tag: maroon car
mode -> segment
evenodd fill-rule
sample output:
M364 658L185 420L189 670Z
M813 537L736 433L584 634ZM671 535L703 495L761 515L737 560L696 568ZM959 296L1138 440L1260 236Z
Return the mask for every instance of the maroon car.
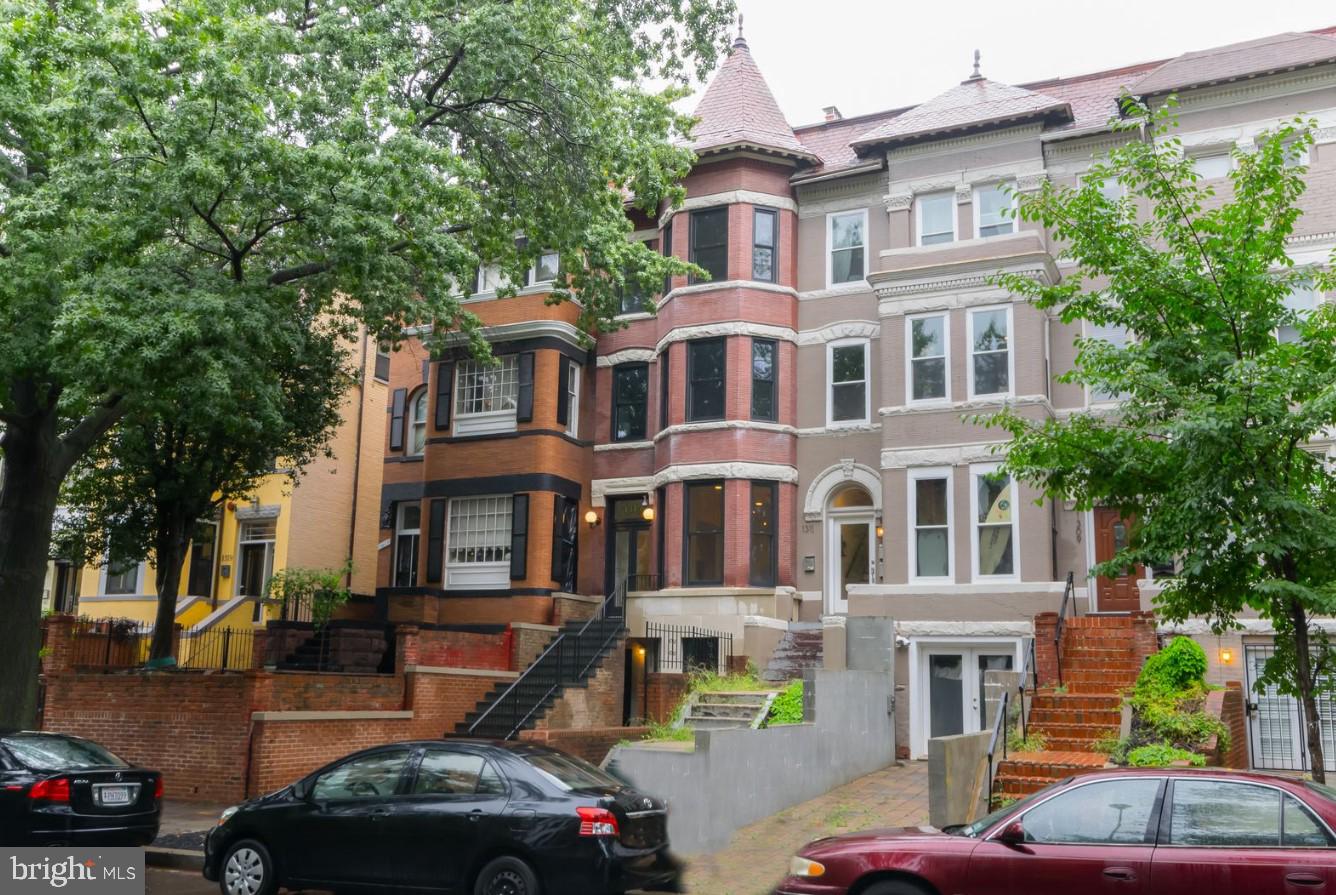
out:
M1064 895L1192 893L1255 895L1336 892L1336 789L1299 779L1258 773L1179 769L1104 770L1063 780L968 825L939 830L929 827L878 830L815 840L796 856L775 895Z

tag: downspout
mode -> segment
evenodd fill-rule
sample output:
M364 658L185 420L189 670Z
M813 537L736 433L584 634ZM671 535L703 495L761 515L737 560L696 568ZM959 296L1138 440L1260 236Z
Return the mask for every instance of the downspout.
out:
M352 500L348 552L349 563L345 586L351 589L352 564L355 548L357 513L360 491L360 461L367 382L366 367L367 327L363 324L361 331L359 382L359 401L355 437L355 450L353 462Z

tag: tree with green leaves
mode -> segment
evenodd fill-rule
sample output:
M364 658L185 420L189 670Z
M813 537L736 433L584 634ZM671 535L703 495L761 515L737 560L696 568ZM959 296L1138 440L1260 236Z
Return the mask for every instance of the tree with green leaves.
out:
M1168 622L1202 617L1222 631L1253 612L1275 627L1277 650L1260 681L1300 699L1313 775L1323 781L1323 750L1315 697L1336 670L1336 653L1316 619L1336 616L1336 483L1325 456L1336 421L1336 313L1330 305L1302 311L1290 298L1307 290L1333 288L1329 272L1296 268L1286 250L1298 219L1312 122L1295 120L1258 139L1256 152L1236 151L1228 185L1219 189L1200 181L1176 136L1172 102L1154 112L1127 100L1126 140L1076 188L1049 186L1019 202L1019 215L1050 228L1078 267L1056 285L1012 274L999 282L1068 323L1088 322L1129 332L1125 346L1095 337L1079 339L1076 366L1062 378L1119 398L1116 411L1079 413L1035 423L1008 409L990 419L1011 433L1004 470L1079 508L1112 507L1132 522L1129 545L1093 573L1114 576L1130 566L1176 563L1178 570L1156 598L1156 613ZM1127 194L1116 201L1101 194L1101 185L1115 178Z
M40 598L59 487L71 469L137 403L151 404L197 352L225 347L238 304L272 301L347 333L360 321L391 340L407 324L466 331L475 352L487 353L477 322L461 303L481 262L499 264L512 281L543 251L559 254L562 273L554 301L578 292L587 329L612 328L624 276L650 286L688 267L629 240L628 201L652 213L680 199L691 156L679 140L688 122L671 107L683 86L650 92L639 86L705 74L725 47L732 0L351 0L174 0L146 5L133 0L0 1L0 580L0 727L32 722Z
M224 500L244 498L280 465L295 483L303 468L326 447L328 437L340 421L340 405L349 384L348 355L332 332L274 300L235 306L229 320L231 335L222 349L196 351L179 370L178 378L131 404L116 426L75 464L61 495L67 511L57 537L63 555L104 563L107 555L122 561L150 559L155 568L158 603L149 659L160 660L173 656L173 630L184 563L199 521L214 517Z

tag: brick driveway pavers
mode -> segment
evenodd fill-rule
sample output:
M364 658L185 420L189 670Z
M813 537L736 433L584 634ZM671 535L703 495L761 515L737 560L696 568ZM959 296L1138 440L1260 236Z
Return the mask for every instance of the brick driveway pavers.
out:
M901 766L894 765L841 786L815 799L801 803L739 830L725 850L689 858L686 889L693 895L762 895L771 891L784 874L791 856L810 839L868 828L925 824L928 818L927 762L906 762Z

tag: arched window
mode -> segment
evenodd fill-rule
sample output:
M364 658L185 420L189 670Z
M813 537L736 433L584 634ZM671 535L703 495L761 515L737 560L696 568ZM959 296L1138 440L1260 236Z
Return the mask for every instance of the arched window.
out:
M422 455L425 448L427 425L428 401L428 392L422 388L412 401L409 415L408 452L410 456Z

